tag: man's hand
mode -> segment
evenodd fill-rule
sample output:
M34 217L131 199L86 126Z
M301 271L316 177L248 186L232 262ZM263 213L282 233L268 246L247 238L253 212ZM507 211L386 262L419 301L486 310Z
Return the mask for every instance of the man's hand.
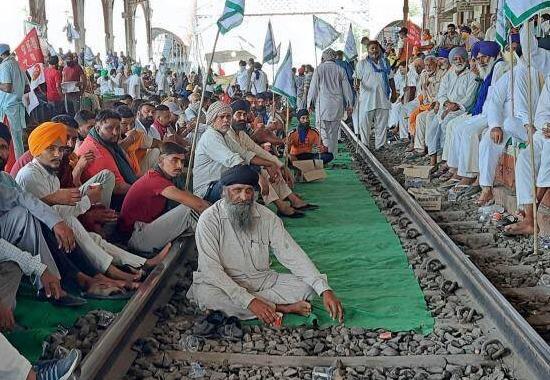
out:
M502 128L498 127L495 127L491 129L490 134L491 140L496 144L501 144L502 142L503 136L503 132Z
M13 314L13 313L10 307L7 307L0 302L0 330L1 332L10 331L14 328L15 324L15 320Z
M325 308L329 313L332 319L336 319L341 323L343 322L344 314L342 305L332 290L327 290L322 293L323 301Z
M193 209L200 214L206 210L207 208L211 206L211 204L207 201L199 198L198 202L197 200L197 206Z
M265 197L266 196L269 194L269 182L265 176L261 175L259 177L259 183L261 195Z
M79 188L66 188L64 189L60 189L50 195L50 199L54 204L63 205L73 206L81 200L81 196Z
M451 112L458 111L460 108L458 104L453 102L446 102L445 107L448 112Z
M249 304L248 309L261 321L265 324L269 325L273 324L276 320L277 316L275 308L269 305L258 298L254 298Z
M308 107L308 111L311 115L314 111L314 108L312 107Z
M95 156L93 152L94 151L88 151L88 152L81 156L79 158L76 164L76 167L83 169L90 163L95 160Z
M88 188L86 193L92 205L96 204L101 203L102 199L102 187L103 186L99 185L92 188Z
M67 253L71 252L75 247L76 245L74 232L72 230L63 220L53 227L53 231L55 235L59 245L58 246L59 249L63 249Z
M61 297L62 291L59 279L56 277L46 269L43 273L41 277L41 281L44 288L44 291L47 298L51 298L52 297L57 300Z
M270 182L276 182L282 176L281 169L277 166L273 164L273 166L269 166L265 168L268 172L270 177Z

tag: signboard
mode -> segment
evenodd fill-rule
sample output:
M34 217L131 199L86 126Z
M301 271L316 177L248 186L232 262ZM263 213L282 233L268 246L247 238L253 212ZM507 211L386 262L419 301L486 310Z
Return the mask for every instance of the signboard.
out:
M465 1L460 1L462 2L457 2L457 12L464 12L473 11L473 6L467 2Z

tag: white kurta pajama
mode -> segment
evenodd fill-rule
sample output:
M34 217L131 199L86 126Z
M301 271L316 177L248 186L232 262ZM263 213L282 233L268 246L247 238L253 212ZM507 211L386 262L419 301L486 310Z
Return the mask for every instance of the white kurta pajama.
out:
M390 99L386 89L389 87L389 83L384 83L385 79L383 73L375 71L374 64L379 70L381 66L364 59L358 62L353 77L360 80L360 100L359 129L361 140L365 145L369 145L369 139L373 130L375 134L375 149L378 149L385 145L389 114L391 107ZM380 59L386 59L381 56Z
M135 267L141 267L145 263L145 259L119 248L103 239L100 235L86 230L77 218L89 210L92 205L86 193L91 183L100 183L112 192L114 185L114 176L111 172L103 170L80 187L82 198L75 206L56 205L52 207L59 215L73 230L75 234L76 241L86 256L97 270L104 273L112 263L119 265L129 265ZM24 189L40 199L55 192L60 189L60 183L58 178L46 170L35 158L18 172L16 182Z
M442 159L446 161L448 153L446 146L446 129L449 121L462 114L474 103L477 87L476 75L467 68L460 73L456 73L452 67L443 77L440 84L437 99L440 105L438 114L427 127L428 154L432 155L443 152ZM456 111L445 113L445 109L444 104L446 101L459 104L459 109Z
M446 73L446 70L438 69L433 73L429 73L426 71L422 72L419 79L419 84L420 94L423 98L423 104L431 104L436 101L440 83L442 78ZM418 151L423 151L426 147L426 130L427 126L432 120L435 115L434 110L426 110L418 114L416 118L416 127L414 133L414 148Z
M312 298L315 294L320 295L329 288L326 275L320 273L306 254L285 229L282 222L274 213L264 206L254 203L252 211L252 228L247 232L236 229L228 218L225 208L225 202L223 198L202 213L197 224L196 235L198 254L198 269L193 274L193 283L186 296L204 310L223 310L226 314L243 319L251 319L256 317L247 309L250 303L255 297L271 305L282 304L289 304ZM289 269L292 274L281 274L270 269L270 250L282 265Z
M404 139L408 138L408 117L413 110L419 106L419 102L417 98L405 103L402 103L402 99L404 95L404 91L406 87L415 87L417 92L419 88L419 76L414 69L410 69L406 76L398 72L395 74L394 79L396 90L400 95L396 102L392 103L389 115L389 120L388 124L390 127L397 126L399 127L399 135L400 139Z
M307 104L310 108L314 105L316 121L319 127L322 141L330 153L336 154L341 121L345 113L344 105L351 108L353 100L353 94L345 70L332 61L327 61L320 64L313 74L307 97Z

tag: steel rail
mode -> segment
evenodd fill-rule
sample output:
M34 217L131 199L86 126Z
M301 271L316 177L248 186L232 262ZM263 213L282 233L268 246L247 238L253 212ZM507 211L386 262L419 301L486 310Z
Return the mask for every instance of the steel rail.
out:
M125 371L113 370L122 362L121 357L133 343L143 324L149 322L148 317L160 297L161 292L169 290L167 284L172 275L188 255L183 253L194 249L194 238L187 238L183 240L176 240L164 261L154 269L111 324L94 345L92 349L84 359L80 367L80 380L111 379L124 376ZM132 364L128 362L126 369Z
M359 146L358 153L366 162L407 214L411 216L425 239L440 256L460 281L460 286L469 292L485 316L493 323L503 340L502 344L508 344L513 353L514 358L507 361L516 369L515 374L518 378L550 380L550 347L494 286L419 204L412 197L378 160L368 148L362 143L358 139L346 124L342 122L343 130L348 139Z

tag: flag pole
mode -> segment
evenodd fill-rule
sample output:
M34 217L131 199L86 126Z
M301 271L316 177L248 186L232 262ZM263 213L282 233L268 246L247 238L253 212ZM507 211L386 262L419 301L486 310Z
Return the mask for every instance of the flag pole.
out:
M284 148L285 155L285 159L284 166L288 168L289 154L289 134L290 114L290 103L287 97L286 100L286 128L285 134L286 132L285 139L285 150Z
M533 183L532 190L533 202L532 207L533 205L533 252L536 256L538 253L538 240L537 207L536 175L535 168L535 156L533 142L533 119L532 94L532 84L531 69L532 65L531 58L531 31L529 21L526 21L524 27L527 27L527 50L528 52L527 56L528 76L528 118L529 122L528 127L528 140L530 153L531 167L531 172Z
M189 190L189 186L194 159L194 155L198 138L198 129L200 121L200 118L204 102L206 88L208 76L214 57L218 40L220 33L220 28L218 27L212 50L212 54L209 60L205 75L204 74L203 84L199 106L193 138L189 161L186 178L185 190Z

